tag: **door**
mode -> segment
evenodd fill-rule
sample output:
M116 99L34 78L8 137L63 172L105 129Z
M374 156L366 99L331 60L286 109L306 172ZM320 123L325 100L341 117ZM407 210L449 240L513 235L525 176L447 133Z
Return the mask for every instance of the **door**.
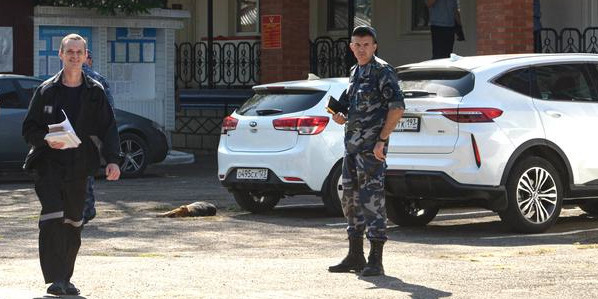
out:
M563 151L572 165L574 184L582 184L598 179L598 157L595 153L598 148L598 139L594 137L598 128L598 95L591 75L596 73L596 64L590 65L583 63L570 63L568 64L560 64L537 66L534 69L535 78L534 105L538 111L544 128L546 139L558 145Z

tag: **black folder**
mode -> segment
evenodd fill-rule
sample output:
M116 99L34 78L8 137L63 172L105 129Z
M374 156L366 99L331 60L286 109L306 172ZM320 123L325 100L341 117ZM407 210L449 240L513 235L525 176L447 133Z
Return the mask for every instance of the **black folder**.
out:
M338 112L342 113L346 115L348 112L348 108L343 106L340 102L341 101L337 100L332 96L330 96L326 109L329 113L334 114L338 113ZM346 96L347 98L346 91L341 95L341 100L346 103Z

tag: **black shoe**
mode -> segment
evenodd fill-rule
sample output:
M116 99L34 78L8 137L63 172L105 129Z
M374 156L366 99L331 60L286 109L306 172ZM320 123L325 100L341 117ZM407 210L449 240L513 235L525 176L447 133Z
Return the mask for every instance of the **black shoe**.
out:
M86 224L97 216L96 215L95 209L90 213L88 214L90 215L84 215L83 219L83 223L84 225Z
M79 289L75 287L75 285L70 282L67 282L66 286L65 291L67 295L78 295L80 294L80 290Z
M363 238L349 238L349 252L347 256L338 264L330 267L328 269L329 272L338 273L347 273L352 271L359 272L364 268L366 262L363 251Z
M56 281L58 282L54 282L48 287L47 292L48 294L57 295L65 295L67 294L65 286L65 283L62 281Z
M382 264L382 260L384 241L370 241L371 243L370 253L368 258L368 262L367 264L361 273L362 276L377 276L384 275L384 269Z

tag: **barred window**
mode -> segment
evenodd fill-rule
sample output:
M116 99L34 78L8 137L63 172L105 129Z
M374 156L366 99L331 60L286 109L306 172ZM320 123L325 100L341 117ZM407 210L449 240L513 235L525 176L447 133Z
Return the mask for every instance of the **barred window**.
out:
M411 13L411 31L427 31L430 29L429 24L429 12L427 6L423 0L412 0Z
M242 33L259 33L259 0L237 0L237 32Z
M348 29L348 0L328 0L327 4L328 4L327 10L328 14L327 19L327 28L329 31L336 30L344 30ZM371 25L372 15L372 0L355 0L355 9L354 24L355 26L366 25Z

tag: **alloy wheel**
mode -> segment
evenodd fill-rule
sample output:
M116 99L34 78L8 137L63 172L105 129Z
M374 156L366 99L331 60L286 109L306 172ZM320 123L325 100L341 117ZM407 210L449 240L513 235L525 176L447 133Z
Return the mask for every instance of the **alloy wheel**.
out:
M546 222L555 212L557 204L557 189L553 176L546 170L539 167L532 167L523 173L518 180L516 192L517 199L517 203L519 210L526 220L533 223L538 224Z
M132 173L136 172L143 166L145 158L145 153L143 147L139 144L133 140L129 139L121 141L121 149L125 155L123 163L121 167L123 171Z

